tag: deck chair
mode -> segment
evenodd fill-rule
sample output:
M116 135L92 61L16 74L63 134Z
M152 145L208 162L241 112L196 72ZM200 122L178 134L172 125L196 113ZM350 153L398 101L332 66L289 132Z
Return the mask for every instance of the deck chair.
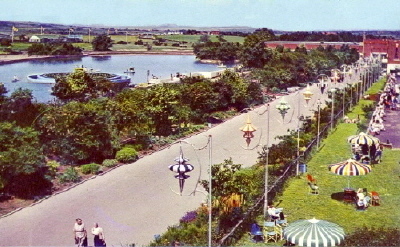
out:
M281 226L280 225L276 225L274 228L274 230L276 234L276 239L277 241L281 241L283 238L283 231Z
M371 205L374 206L379 206L381 202L380 203L380 198L379 194L375 191L371 191L369 194L371 195Z
M262 239L263 233L259 225L255 223L254 222L251 226L251 230L249 234L250 235L250 239L251 241L257 243L255 242L260 242L264 239Z
M266 222L265 221L263 230L264 240L265 244L271 240L275 242L277 242L278 238L278 234L275 230L276 227L275 222Z
M312 175L308 174L307 173L307 178L308 182L316 184L316 180Z
M319 188L315 183L309 182L308 182L309 190L309 194L318 195L319 193Z

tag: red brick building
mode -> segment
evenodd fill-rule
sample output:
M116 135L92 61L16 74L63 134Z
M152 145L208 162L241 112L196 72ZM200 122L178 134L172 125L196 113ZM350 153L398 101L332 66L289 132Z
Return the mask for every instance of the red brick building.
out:
M361 53L362 51L362 43L356 42L333 42L303 41L268 41L264 43L266 48L275 48L278 46L282 46L291 50L295 50L297 46L298 47L304 46L307 50L315 49L321 46L325 48L328 46L331 46L339 50L342 45L347 45L351 48L354 48Z
M400 40L390 40L385 39L381 40L364 40L364 44L363 53L364 57L370 57L368 56L379 57L382 59L382 63L387 64L387 69L389 73L392 70L400 70L400 50L399 46L400 44Z
M396 70L400 71L400 40L382 39L378 40L374 39L375 40L364 40L364 42L327 42L293 41L269 41L264 43L266 48L275 48L278 46L282 46L291 50L295 50L297 46L298 47L304 46L308 50L315 49L321 46L325 48L328 46L332 46L339 50L342 45L347 45L351 48L355 48L359 52L361 56L366 57L372 56L376 58L380 58L382 62L383 68L387 68L387 72Z

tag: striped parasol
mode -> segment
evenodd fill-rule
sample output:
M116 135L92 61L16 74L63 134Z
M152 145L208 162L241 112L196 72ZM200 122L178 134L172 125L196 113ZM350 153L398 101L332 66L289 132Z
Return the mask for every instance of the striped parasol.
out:
M345 235L343 228L336 224L328 221L322 220L318 220L314 218L309 220L299 220L289 224L283 231L283 237L288 241L299 246L321 247L326 246L335 246L339 244L343 240Z
M329 165L328 169L332 172L338 175L347 176L359 176L368 174L371 170L371 166L369 165L360 163L353 159L348 159L348 160L341 162L335 164ZM349 186L349 180L348 182L348 188Z
M361 145L367 144L369 146L375 145L380 143L380 140L377 138L373 136L367 134L363 132L361 132L357 135L353 135L349 137L348 137L347 141L352 144L356 144Z

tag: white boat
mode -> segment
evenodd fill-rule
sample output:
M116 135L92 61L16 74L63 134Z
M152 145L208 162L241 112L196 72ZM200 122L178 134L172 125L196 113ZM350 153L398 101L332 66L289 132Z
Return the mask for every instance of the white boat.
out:
M219 63L217 67L220 68L226 68L227 66L222 63L220 63L220 65Z
M135 68L133 67L128 68L130 69L126 69L128 70L123 73L133 73L131 74L135 73Z
M12 80L12 82L16 82L20 80L17 76L14 76Z

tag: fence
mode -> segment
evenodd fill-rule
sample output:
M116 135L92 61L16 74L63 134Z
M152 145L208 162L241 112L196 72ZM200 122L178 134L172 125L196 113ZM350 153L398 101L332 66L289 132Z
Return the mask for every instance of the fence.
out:
M310 160L312 152L317 144L317 137L314 137L309 143L301 156L295 157L297 158L287 163L284 167L284 171L281 176L277 178L274 182L269 188L267 192L268 198L273 200L277 195L283 191L284 185L288 178L296 175L296 170L292 167L296 167L300 159L305 160ZM264 193L249 210L245 213L243 217L231 230L231 231L224 235L219 242L218 246L225 246L232 245L236 240L242 238L241 234L245 228L249 226L257 215L261 214L261 206L263 206L265 195ZM350 109L350 106L358 103L359 99L358 94L357 97L352 98L352 102L347 102L341 110L334 115L333 119L333 126L336 126L344 111L346 114L346 110ZM327 136L328 136L330 130L331 122L330 120L325 127L319 132L319 136L320 140Z

